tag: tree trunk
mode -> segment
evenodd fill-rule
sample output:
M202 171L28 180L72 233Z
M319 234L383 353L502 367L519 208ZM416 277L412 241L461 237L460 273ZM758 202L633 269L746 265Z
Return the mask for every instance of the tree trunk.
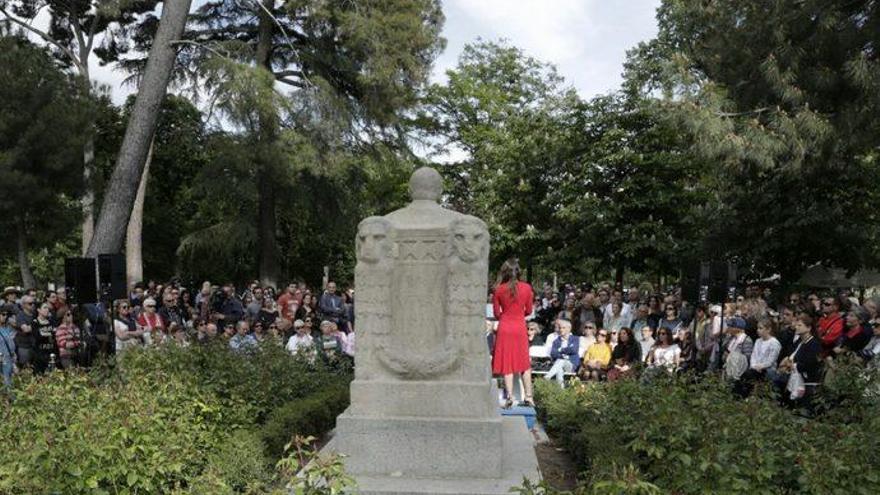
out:
M86 141L83 148L83 195L81 201L82 217L82 241L81 254L85 256L94 234L95 220L95 177L96 173L95 164L95 127L94 122L90 122ZM80 69L79 80L84 94L91 95L91 86L89 60L88 61L90 51L83 46L79 46Z
M162 16L148 60L115 167L105 195L93 237L87 253L91 257L104 253L116 253L122 250L128 223L152 138L154 134L160 109L176 60L177 50L174 44L182 35L192 0L167 0L163 5Z
M27 246L24 222L24 218L18 218L16 222L17 248L17 253L21 276L23 287L27 289L37 288L37 283L31 268L27 253Z
M259 276L261 284L276 287L279 280L280 265L279 260L279 253L276 236L275 187L272 175L265 164L260 164L258 191L259 198L258 217L258 230L257 234L259 249Z
M94 163L94 158L95 154L94 149L95 144L93 136L89 136L84 146L83 155L83 195L81 200L82 216L82 245L81 252L85 256L94 233L95 198L94 181L95 170Z
M126 240L126 260L127 286L129 290L135 283L143 280L142 234L144 205L150 167L153 155L154 141L150 146L129 222L127 227Z
M280 276L280 256L276 236L276 211L274 165L275 155L273 151L277 137L276 115L260 115L259 138L260 142L257 174L258 188L258 220L257 238L259 258L259 277L262 284L277 287ZM259 11L258 40L255 55L256 66L272 71L271 61L273 36L275 29L275 21L270 14L274 12L275 0L262 0L262 7Z

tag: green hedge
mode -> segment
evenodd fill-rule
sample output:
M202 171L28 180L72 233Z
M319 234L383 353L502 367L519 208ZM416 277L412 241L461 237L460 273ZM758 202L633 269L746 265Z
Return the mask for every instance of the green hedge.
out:
M223 346L181 348L173 347L127 352L114 368L101 367L89 372L56 372L38 378L26 373L15 377L14 402L0 404L0 494L171 493L265 493L275 480L274 465L294 433L321 435L333 425L328 412L347 402L347 385L352 376L345 370L327 369L293 357L274 346L266 346L249 355L233 353ZM291 404L308 404L294 415ZM319 402L330 400L322 411Z
M293 435L312 436L317 436L335 427L336 417L345 410L349 403L349 388L347 383L332 385L308 397L289 402L273 411L261 431L261 435L270 456L279 458L284 452L285 446L291 439Z
M816 401L823 403L822 414L807 419L798 411L780 407L765 387L747 401L732 395L728 386L711 378L667 377L646 385L635 381L596 384L563 390L551 383L536 383L539 415L551 435L563 443L583 468L584 492L594 493L596 487L620 481L623 470L641 491L653 484L664 493L687 494L724 493L775 494L876 494L880 485L880 411L876 393L864 393L876 389L877 382L860 368L841 367Z

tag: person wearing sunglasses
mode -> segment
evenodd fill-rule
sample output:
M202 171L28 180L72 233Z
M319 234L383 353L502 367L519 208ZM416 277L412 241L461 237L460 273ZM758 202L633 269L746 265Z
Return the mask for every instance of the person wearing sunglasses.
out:
M291 354L295 355L300 352L308 353L314 350L314 340L310 333L310 328L306 327L305 322L301 320L296 320L293 324L295 334L290 337L287 343L286 348Z
M149 298L144 301L143 310L136 320L137 329L141 331L145 345L152 345L154 338L158 343L164 335L165 327L164 323L157 312L157 304L154 298Z
M840 312L840 303L835 297L824 297L821 303L821 311L823 316L819 318L817 333L822 345L822 358L826 357L832 354L834 348L843 334L845 323L844 319Z
M127 300L117 300L115 304L115 313L113 322L115 338L115 349L118 354L129 348L138 346L142 344L144 334L144 330L138 327L131 317L131 306Z
M584 357L584 364L579 374L583 380L592 380L597 381L604 377L606 371L611 359L612 350L610 345L611 339L610 332L604 328L598 331L596 342L588 348Z
M649 353L646 359L646 363L650 369L664 370L669 372L673 372L678 368L681 354L680 349L673 339L673 335L669 329L660 327L657 333L657 340L654 346Z
M664 306L664 316L659 323L659 329L664 329L668 330L673 339L677 339L679 331L683 328L683 321L679 318L677 309L672 303L666 303Z

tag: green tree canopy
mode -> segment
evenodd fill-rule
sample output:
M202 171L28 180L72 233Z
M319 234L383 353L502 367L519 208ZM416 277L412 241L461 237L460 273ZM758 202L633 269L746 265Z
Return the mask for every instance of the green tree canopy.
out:
M565 273L586 258L601 260L593 277L613 270L620 283L626 270L643 273L676 274L685 261L694 261L694 246L700 244L706 225L701 222L712 201L702 174L708 168L688 151L688 137L680 133L674 121L649 100L632 101L620 94L596 98L579 106L571 156L558 166L548 168L551 181L549 202L555 206L552 223L558 240L553 260L558 270Z
M77 84L60 69L47 51L20 37L0 37L0 119L0 212L0 222L6 232L16 232L18 253L24 285L35 286L27 258L28 245L46 246L52 244L71 230L70 211L82 189L82 156L80 150L84 139L83 128L91 112L87 95L81 93Z
M867 1L790 0L770 3L757 0L716 0L704 2L665 1L658 11L659 33L657 38L632 50L626 73L629 93L659 98L669 114L678 118L682 128L692 136L694 150L715 166L707 175L715 178L720 204L702 250L706 254L737 258L756 274L796 275L811 263L823 262L852 269L878 265L876 213L880 199L874 189L880 174L876 158L880 72L876 47L880 34L877 2Z
M506 43L481 41L465 47L457 66L447 72L448 83L431 85L427 93L419 121L428 134L427 140L438 139L433 145L439 154L458 150L466 156L458 162L440 165L441 169L450 185L447 200L456 209L481 217L488 222L493 241L493 259L496 264L508 256L519 256L528 267L545 251L552 238L552 229L547 223L555 206L546 201L552 179L546 175L546 169L566 159L578 99L573 89L566 87L554 67L539 61Z

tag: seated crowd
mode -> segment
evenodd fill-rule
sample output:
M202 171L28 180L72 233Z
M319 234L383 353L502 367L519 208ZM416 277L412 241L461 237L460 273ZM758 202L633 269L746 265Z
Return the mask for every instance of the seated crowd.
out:
M644 296L641 290L635 287L625 291L607 286L574 288L567 285L558 293L548 286L534 300L534 311L529 318L528 335L534 373L564 385L567 379L614 381L627 376L637 376L645 382L660 373L703 372L720 371L732 382L735 392L748 396L756 383L763 380L776 386L787 400L800 399L821 381L825 366L841 355L854 355L870 367L880 367L880 319L877 300L870 298L860 300L846 291L831 295L793 293L773 309L767 299L768 294L756 287L748 287L743 294L723 304L691 304L681 298L680 290Z
M231 282L219 287L206 282L194 293L174 283L160 284L152 282L135 284L128 298L115 301L109 309L103 303L70 305L65 288L43 292L8 287L3 291L0 303L0 358L4 379L7 385L15 368L30 368L38 374L50 369L89 365L96 355L117 353L133 347L172 344L180 345L203 344L222 339L231 349L242 350L264 341L275 342L293 353L302 352L326 355L354 356L354 330L353 289L339 292L334 282L328 282L323 292L315 293L303 284L290 284L277 296L273 287L263 287L255 281L239 294Z
M549 286L536 296L527 327L534 372L564 385L566 378L613 381L632 375L646 381L660 373L722 371L734 384L735 391L746 397L758 381L773 383L793 399L802 396L821 379L826 364L840 355L855 355L871 367L880 367L880 318L876 299L857 299L845 291L832 295L792 293L772 310L766 293L750 286L743 295L721 305L694 305L682 300L680 290L647 295L635 287L625 291L608 286L575 288L566 285L557 293ZM135 285L129 296L106 308L103 303L70 305L65 289L43 292L6 287L0 302L0 367L7 385L15 368L30 368L39 374L49 369L89 365L96 355L118 353L137 346L204 344L220 340L237 352L270 341L294 353L354 357L354 289L339 291L332 281L318 294L302 284L290 284L279 293L254 281L241 293L230 283L218 287L206 281L196 293L174 283L162 284L151 282Z

